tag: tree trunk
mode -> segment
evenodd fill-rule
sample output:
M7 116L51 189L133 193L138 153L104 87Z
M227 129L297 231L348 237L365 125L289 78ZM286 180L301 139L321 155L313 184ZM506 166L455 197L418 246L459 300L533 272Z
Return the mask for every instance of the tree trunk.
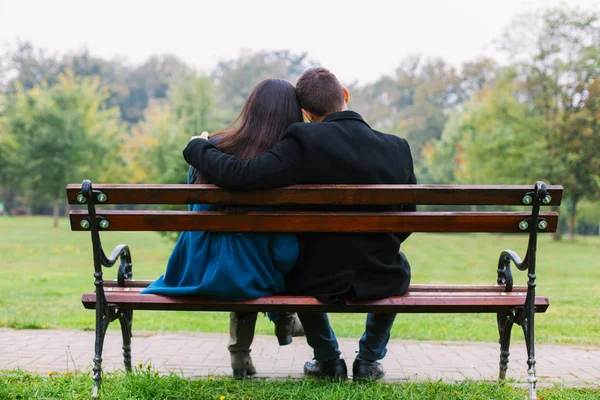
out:
M59 199L55 199L53 206L53 228L57 228L58 226L59 217L60 205L60 201Z
M555 232L552 235L553 240L556 241L560 241L562 238L562 233L560 229L560 225L561 224L557 223L557 227ZM555 212L558 212L558 206L554 205L551 209Z
M573 242L574 238L574 234L576 221L576 208L578 201L577 197L574 197L571 199L569 211L568 228L568 240L569 242Z

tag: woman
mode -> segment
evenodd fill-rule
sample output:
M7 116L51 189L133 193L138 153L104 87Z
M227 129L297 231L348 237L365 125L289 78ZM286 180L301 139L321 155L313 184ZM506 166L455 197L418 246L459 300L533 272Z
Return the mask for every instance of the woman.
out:
M295 234L250 233L182 232L168 262L166 273L141 293L168 295L198 295L213 299L233 301L248 300L285 291L285 276L294 265L298 254L298 246ZM212 135L212 141L224 152L233 154L242 159L249 159L266 153L278 143L289 125L303 120L301 110L297 100L294 87L289 82L278 79L268 79L259 83L252 91L239 116L228 128ZM241 378L257 373L249 353L254 334L257 313L232 313L230 315L230 335L229 348L234 378ZM293 312L270 316L275 323L275 332L281 345L289 344L292 336L303 334L299 321ZM194 168L190 168L188 183L203 183L203 179ZM218 209L211 205L190 205L190 211L213 211Z

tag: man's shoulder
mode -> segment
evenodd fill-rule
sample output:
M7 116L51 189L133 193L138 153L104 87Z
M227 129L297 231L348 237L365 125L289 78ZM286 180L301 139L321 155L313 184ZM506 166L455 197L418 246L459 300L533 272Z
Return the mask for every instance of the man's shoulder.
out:
M287 128L286 133L300 131L305 131L308 126L311 125L311 124L303 122L296 122L298 123L294 123Z
M300 122L292 124L288 127L285 133L284 138L294 138L302 142L307 139L311 139L320 137L325 131L324 127L322 123L308 123Z
M409 147L408 143L406 139L393 134L386 133L382 132L372 129L373 132L377 135L381 137L387 142L390 144L394 144L398 146L405 147Z

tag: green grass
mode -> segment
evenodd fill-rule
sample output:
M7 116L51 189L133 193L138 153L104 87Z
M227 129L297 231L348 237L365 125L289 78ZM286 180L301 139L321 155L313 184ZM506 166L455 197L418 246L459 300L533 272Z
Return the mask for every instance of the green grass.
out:
M132 374L116 373L106 374L101 390L101 398L110 399L213 399L217 400L300 399L323 400L396 399L452 399L460 400L491 399L502 400L526 398L526 390L519 387L489 382L468 382L453 384L435 382L394 384L364 383L335 383L323 382L310 379L298 380L274 380L257 379L245 381L237 381L224 377L195 380L184 379L176 375L158 376L150 371L138 370ZM55 375L43 377L17 371L0 372L0 399L80 399L89 398L92 380L86 375ZM572 399L597 399L600 394L600 389L566 388L558 387L538 389L538 395L545 400Z
M50 218L14 217L10 218L0 217L0 326L18 328L57 328L94 329L94 313L83 308L80 302L81 294L93 290L93 273L90 238L88 233L70 231L67 219L62 219L59 229L52 229ZM537 279L538 294L550 296L551 305L547 313L536 316L536 342L544 343L600 344L600 270L598 263L600 256L600 239L596 237L578 237L575 243L553 242L548 235L542 235L539 242ZM497 260L501 250L510 248L524 256L527 240L524 235L457 234L414 234L403 247L412 265L413 283L495 283ZM451 314L419 315L404 314L398 316L393 332L393 338L414 339L484 341L497 341L495 315ZM105 251L110 252L118 243L127 243L132 250L135 278L152 280L162 274L173 243L155 233L114 232L102 235ZM135 313L134 330L228 332L228 319L224 313L159 312L150 311ZM331 314L332 325L339 337L359 337L364 328L364 315ZM257 329L261 333L272 333L272 327L265 318L260 318ZM526 273L514 270L515 284L526 284ZM105 269L105 278L116 279L116 270ZM522 342L522 333L518 327L513 332L514 338ZM117 323L110 329L118 329Z

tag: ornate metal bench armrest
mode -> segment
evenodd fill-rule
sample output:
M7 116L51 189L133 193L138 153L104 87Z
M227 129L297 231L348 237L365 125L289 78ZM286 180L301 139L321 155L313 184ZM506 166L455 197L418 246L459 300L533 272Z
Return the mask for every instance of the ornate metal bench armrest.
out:
M534 296L536 257L537 243L538 223L540 207L542 203L546 203L547 192L546 185L542 182L536 182L533 192L526 193L523 199L524 204L532 204L532 213L530 218L528 219L529 223L525 222L524 230L529 229L529 237L527 251L524 259L521 259L517 253L511 250L503 250L499 258L497 274L498 273L497 283L500 285L505 285L507 293L513 290L513 277L510 267L511 261L519 271L528 271L528 302L533 301L532 296Z
M498 285L505 285L505 292L512 292L514 284L512 272L510 266L511 261L516 265L518 269L521 269L522 261L520 257L512 250L504 250L501 254L499 259L498 266L497 275L498 273L497 282Z
M121 244L115 247L110 256L107 257L103 249L100 238L99 231L102 226L103 221L106 222L102 217L97 217L95 207L96 201L101 203L106 201L106 195L99 191L92 189L91 181L85 180L82 184L82 189L77 199L82 203L87 203L88 212L88 216L87 220L91 235L93 250L96 292L103 297L103 293L102 266L110 268L120 259L120 264L118 272L118 286L125 286L125 281L132 278L132 262L130 248L125 244Z
M118 271L118 285L122 287L125 286L125 281L132 279L132 264L131 253L127 244L121 244L116 246L111 255L107 257L102 250L102 257L101 262L103 266L108 267L112 267L116 263L117 259L120 259L120 265Z

